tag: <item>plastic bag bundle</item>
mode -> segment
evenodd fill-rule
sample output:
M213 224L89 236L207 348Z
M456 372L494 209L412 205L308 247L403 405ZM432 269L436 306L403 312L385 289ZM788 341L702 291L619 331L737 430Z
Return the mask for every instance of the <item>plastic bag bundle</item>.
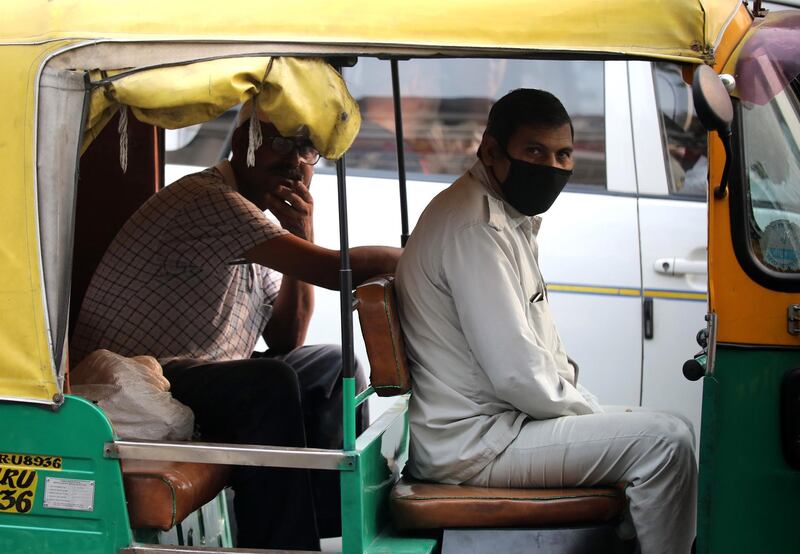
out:
M106 350L97 350L88 355L70 372L71 392L96 403L108 416L117 435L123 439L169 440L186 440L192 437L194 425L194 415L190 409L172 397L169 391L170 386L157 359L149 356L125 357Z

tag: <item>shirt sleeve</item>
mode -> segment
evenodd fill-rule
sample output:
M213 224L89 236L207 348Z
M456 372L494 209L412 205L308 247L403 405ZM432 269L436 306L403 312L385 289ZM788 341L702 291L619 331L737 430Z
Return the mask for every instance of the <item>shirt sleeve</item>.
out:
M558 373L558 365L551 352L542 346L530 324L525 310L526 302L511 249L496 230L486 225L474 225L461 230L444 248L442 263L443 271L452 295L463 332L474 357L489 379L498 397L523 412L537 419L593 413L592 408L572 384Z
M244 253L253 247L268 240L287 234L286 230L267 218L261 210L237 192L223 187L211 187L197 196L187 209L185 228L180 230L179 236L189 250L196 252L206 261L212 263L226 263L243 257Z

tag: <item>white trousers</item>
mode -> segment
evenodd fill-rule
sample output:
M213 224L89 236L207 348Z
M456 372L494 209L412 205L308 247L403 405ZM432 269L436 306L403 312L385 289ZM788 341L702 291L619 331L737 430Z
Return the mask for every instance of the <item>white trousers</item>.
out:
M529 488L554 488L585 487L628 483L626 490L630 518L636 533L642 554L688 554L695 534L697 475L692 425L678 416L633 408L629 411L610 412L579 416L568 416L547 420L533 420L526 423L517 438L493 461L465 484L492 487Z

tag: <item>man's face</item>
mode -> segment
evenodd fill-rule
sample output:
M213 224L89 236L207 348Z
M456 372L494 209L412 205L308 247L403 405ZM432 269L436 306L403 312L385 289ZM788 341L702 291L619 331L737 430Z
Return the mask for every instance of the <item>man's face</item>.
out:
M506 148L507 156L498 142L491 137L487 145L486 154L481 157L485 164L492 167L495 177L501 182L505 180L509 172L510 164L508 156L526 162L541 165L545 165L571 171L574 167L572 130L569 123L556 127L544 127L532 125L521 125L510 138Z
M296 148L284 153L276 152L272 147L272 139L280 134L272 124L261 122L263 143L255 152L255 167L247 167L246 161L249 124L246 122L234 131L232 164L236 174L238 186L242 195L263 210L267 209L266 198L282 186L292 188L298 182L308 187L313 175L313 166L303 162Z

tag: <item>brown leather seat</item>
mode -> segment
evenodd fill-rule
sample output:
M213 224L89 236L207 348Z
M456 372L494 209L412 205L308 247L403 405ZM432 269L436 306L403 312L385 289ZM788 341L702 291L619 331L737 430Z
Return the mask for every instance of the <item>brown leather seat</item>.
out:
M166 531L183 521L188 515L213 499L227 485L230 475L230 466L182 462L169 462L125 460L122 465L124 487L128 505L129 520L132 528L154 528Z
M448 485L413 481L408 479L401 479L391 491L391 508L395 524L402 529L474 528L497 527L526 527L531 528L608 522L619 518L625 505L625 499L621 488L526 489L489 488L460 485Z
M359 319L370 365L370 383L377 395L382 397L399 395L407 393L411 387L410 377L406 360L405 346L396 305L393 275L385 275L370 279L357 287L355 294Z
M425 529L467 527L543 527L607 522L619 518L625 503L622 487L570 489L499 489L417 482L401 478L391 493L391 509L397 526L406 529ZM404 342L397 310L393 275L386 275L369 280L356 289L357 309L371 369L370 381L379 396L391 396L408 392L411 387Z

